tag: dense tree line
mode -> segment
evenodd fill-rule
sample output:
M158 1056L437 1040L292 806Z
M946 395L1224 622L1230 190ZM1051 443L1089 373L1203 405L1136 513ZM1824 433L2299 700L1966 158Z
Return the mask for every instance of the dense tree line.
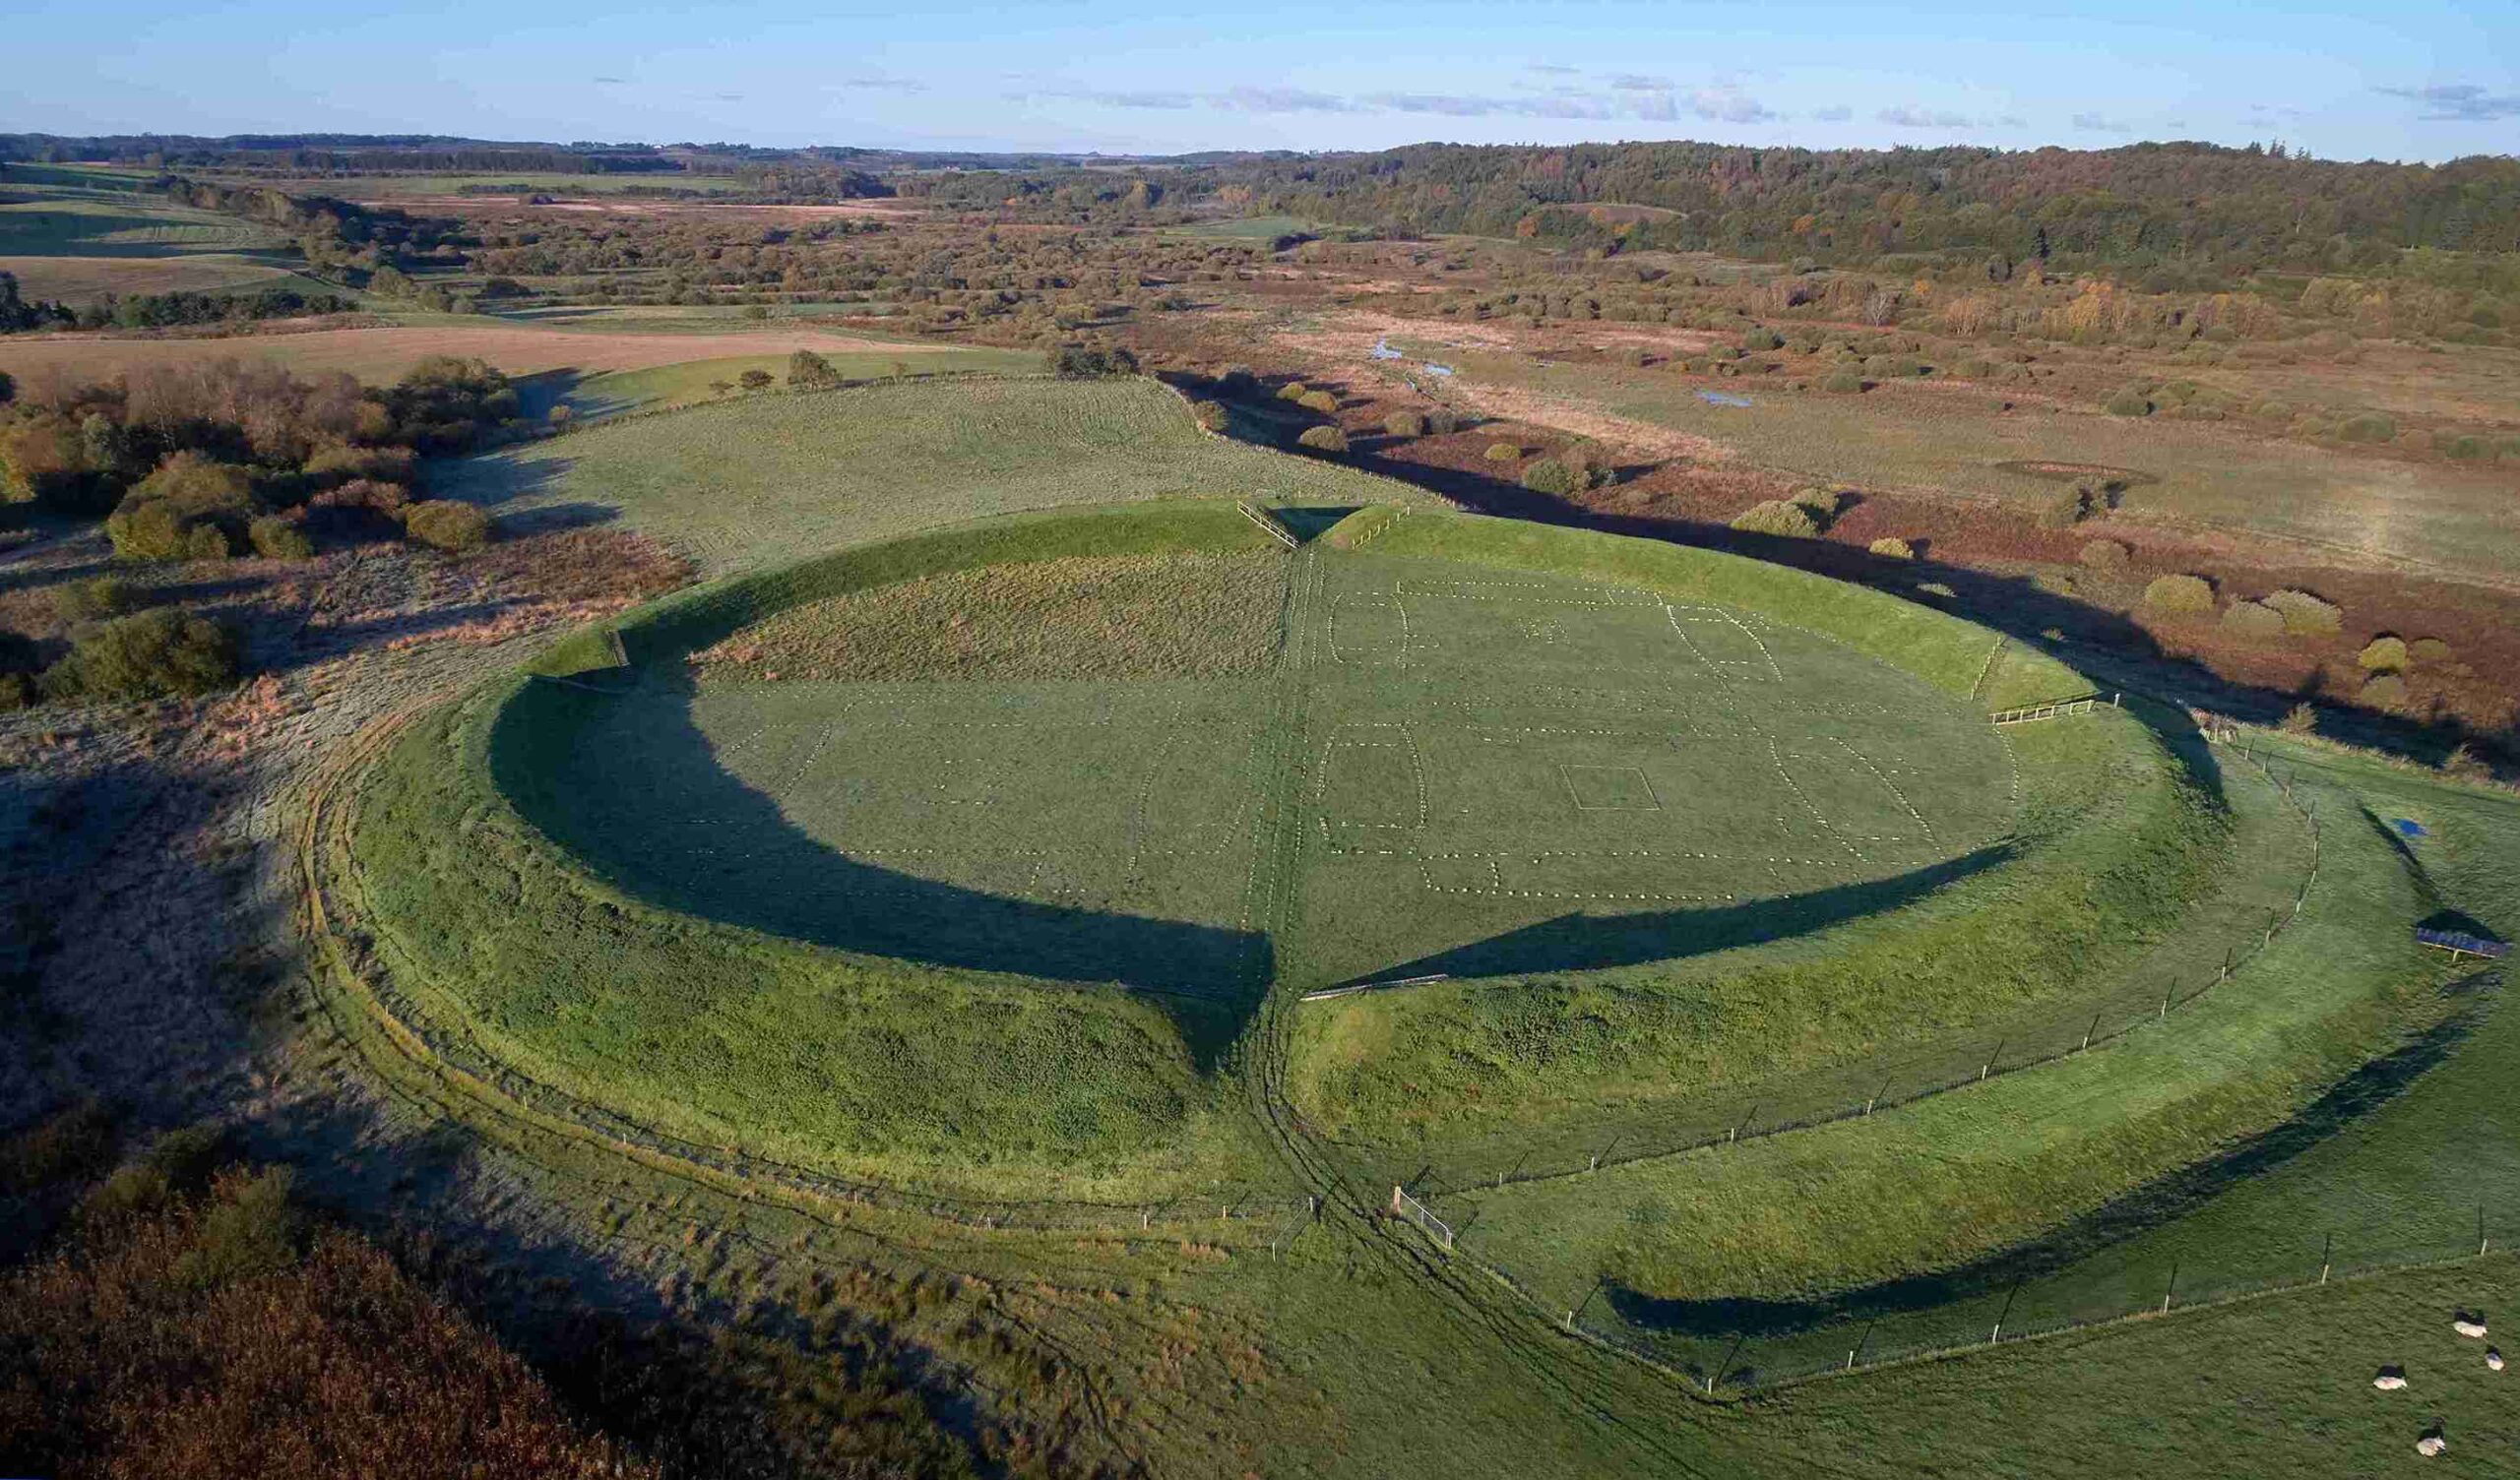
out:
M1369 154L1238 161L1194 172L1183 183L1206 194L1230 190L1289 213L1416 231L1533 237L1618 250L1655 247L1837 264L1888 263L1904 257L1982 256L1998 278L2025 259L2067 269L2186 270L2222 279L2267 269L2351 272L2389 268L2407 247L2492 254L2520 252L2520 157L2474 156L2438 166L2315 160L2275 150L2155 143L2098 152L1963 148L1817 151L1675 143L1555 148L1418 146Z
M488 525L412 499L417 455L459 453L494 440L530 435L514 390L500 373L479 360L425 359L390 387L367 387L339 372L302 379L276 365L233 360L146 367L98 384L53 383L27 389L0 412L0 503L32 503L64 516L102 516L118 556L148 560L218 559L249 551L271 558L303 558L325 537L393 532L454 549L481 543Z
M292 289L229 292L176 290L160 294L106 294L96 301L75 308L63 303L22 299L15 276L0 272L0 335L51 328L95 330L104 328L139 329L214 325L354 312L359 306L354 298L333 293L305 293Z
M0 157L48 162L93 161L296 174L407 173L427 171L480 173L504 171L572 174L677 173L685 169L682 160L643 145L574 145L505 144L430 136L261 135L215 138L174 135L71 136L19 134L0 136Z

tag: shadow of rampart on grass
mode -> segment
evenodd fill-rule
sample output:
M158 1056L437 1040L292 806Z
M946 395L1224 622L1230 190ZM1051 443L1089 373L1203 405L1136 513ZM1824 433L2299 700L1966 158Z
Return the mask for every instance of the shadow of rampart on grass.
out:
M656 906L830 948L938 966L1118 986L1147 994L1171 1017L1202 1072L1214 1068L1255 1011L1276 968L1269 940L1257 932L1035 901L924 878L850 857L788 822L775 799L728 773L691 713L692 685L650 669L626 693L606 694L586 685L533 681L505 705L492 731L489 764L498 788L526 819L609 885ZM708 819L708 844L666 849L662 828L608 828L569 803L584 727L605 705L639 704L654 719L645 741L662 752L654 764L678 780L670 807L679 816Z
M1777 1337L1838 1325L1918 1314L2063 1272L2084 1259L2186 1216L2245 1181L2268 1174L2386 1106L2456 1050L2478 1027L2499 993L2488 992L2499 974L2487 971L2450 984L2444 995L2471 1001L2421 1035L2355 1071L2297 1115L2220 1155L2141 1186L2038 1239L1951 1269L1903 1277L1812 1299L1665 1298L1638 1291L1614 1280L1605 1285L1604 1294L1619 1318L1637 1330L1689 1337Z
M2010 861L2018 850L2004 841L1894 877L1717 907L1612 915L1570 913L1355 978L1344 985L1440 973L1456 977L1484 977L1642 965L1773 942L1901 908L1938 890Z

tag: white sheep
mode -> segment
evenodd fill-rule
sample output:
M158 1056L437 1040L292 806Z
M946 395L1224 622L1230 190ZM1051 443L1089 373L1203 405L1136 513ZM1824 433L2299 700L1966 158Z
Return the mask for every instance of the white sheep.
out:
M2477 1339L2484 1339L2489 1330L2485 1323L2462 1318L2454 1321L2453 1328L2456 1334L2462 1337Z
M2446 1449L2446 1440L2441 1435L2428 1435L2419 1440L2416 1449L2420 1455L2427 1457L2438 1455Z
M2504 1360L2496 1348L2488 1348L2486 1357L2486 1364L2489 1371L2498 1372L2502 1371L2504 1367Z
M2385 1371L2373 1379L2372 1385L2376 1389L2387 1391L2401 1390L2408 1387L2407 1379L2400 1373L2393 1371Z

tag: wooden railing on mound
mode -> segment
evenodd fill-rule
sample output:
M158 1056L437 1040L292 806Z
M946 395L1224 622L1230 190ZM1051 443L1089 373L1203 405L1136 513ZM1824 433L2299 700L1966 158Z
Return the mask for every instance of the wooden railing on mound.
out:
M1998 726L2042 720L2090 711L2105 703L2099 694L2095 693L2077 698L1997 711L1990 716L1991 723ZM2113 694L2105 701L2111 708L2121 707L2123 694Z

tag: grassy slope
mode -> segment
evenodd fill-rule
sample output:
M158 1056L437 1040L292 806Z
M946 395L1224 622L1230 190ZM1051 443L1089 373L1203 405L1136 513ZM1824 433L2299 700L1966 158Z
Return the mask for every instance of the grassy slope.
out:
M558 815L548 785L606 698L516 677L413 731L364 792L356 855L403 988L539 1079L673 1134L906 1185L1013 1196L1144 1197L1268 1173L1249 1162L1247 1133L1199 1075L1171 1015L1117 989L1057 989L989 973L929 969L803 945L655 908L578 870L526 818ZM687 647L790 603L965 565L1124 546L1251 549L1267 539L1228 506L1192 504L1130 520L1034 518L846 554L759 580L724 583L671 598L625 623L624 647L672 669Z
M107 294L153 294L176 291L215 292L268 292L284 289L347 296L339 287L300 276L274 262L234 253L203 253L158 258L59 256L0 256L0 271L17 276L24 297L65 302L77 306L96 301Z
M1639 968L1448 983L1308 1008L1295 1082L1308 1114L1369 1143L1400 1172L1425 1165L1435 1186L1582 1164L1590 1151L1640 1151L1840 1113L1875 1095L1894 1102L1968 1075L1996 1055L2010 1067L2069 1049L2095 1022L2104 1037L2149 1016L2163 994L2166 951L2213 956L2265 921L2255 902L2271 894L2286 902L2307 860L2298 825L2265 817L2244 837L2276 876L2228 909L2202 910L2238 855L2229 822L2169 772L2150 736L2129 721L2106 728L2057 726L2019 734L2025 811L2016 859L1897 908L1782 942Z
M1136 679L1213 676L1259 671L1278 651L1285 563L1272 544L1237 553L1156 556L1076 556L945 574L788 608L708 650L697 673L703 682L828 680L870 681Z
M761 398L605 427L471 461L443 485L450 494L488 504L503 517L559 508L630 522L719 574L963 519L1078 503L1202 496L1236 496L1271 504L1347 505L1418 500L1408 488L1331 462L1272 454L1201 433L1171 393L1147 380L1083 383L1012 380L965 385L946 397L919 386L870 386L826 395Z
M1323 1128L1405 1144L1413 1157L1434 1150L1500 1170L1552 1136L1606 1138L1647 1116L1673 1117L1672 1097L1714 1086L1737 1090L1770 1075L1859 1061L1993 1013L2084 994L2088 977L2169 926L2195 894L2225 841L2221 825L2181 782L2158 743L2128 716L2109 710L2088 721L2014 731L2026 788L2017 838L2027 859L1950 886L1885 918L1849 924L1825 936L1670 965L1459 983L1353 998L1307 1009L1291 1090ZM2009 650L1992 686L1981 685L1989 642L1983 630L1859 590L1751 562L1498 522L1408 520L1373 537L1376 554L1471 556L1537 573L1576 574L1771 613L1898 664L1956 698L1978 688L1990 707L2077 691L2076 676L2037 654ZM1583 1110L1624 1101L1611 1120Z
M2485 1368L2480 1344L2450 1333L2451 1311L2465 1304L2506 1313L2520 1300L2520 1264L2506 1257L2464 1268L2407 1272L2304 1293L2071 1335L1795 1388L1745 1407L1718 1432L1739 1448L1738 1470L1786 1475L2102 1477L2370 1476L2421 1465L2413 1446L2438 1420L2450 1447L2440 1462L2505 1475L2520 1435L2520 1384ZM2412 1386L2400 1393L2375 1392L2369 1381L2382 1364L2404 1365Z
M2424 908L2411 875L2368 830L2355 828L2330 796L2318 808L2328 818L2320 873L2300 919L2239 972L2168 1022L2093 1052L1872 1118L1626 1168L1582 1181L1470 1195L1460 1201L1496 1260L1560 1293L1581 1294L1602 1273L1665 1295L1800 1296L1955 1264L2008 1248L2294 1113L2409 1028L2439 1018L2436 974L2405 933Z
M700 404L723 399L719 385L735 385L746 371L761 371L785 381L789 357L785 353L696 360L645 369L607 372L573 381L559 399L576 416L591 417ZM1022 351L984 348L957 348L939 352L922 347L918 352L896 355L877 350L854 353L827 353L824 357L845 380L868 380L892 377L898 367L910 378L959 373L1025 374L1040 368L1040 356ZM735 327L720 320L713 328Z
M810 1023L729 1015L784 1011L764 1004L830 996L823 978L761 965L754 955L791 947L745 938L740 952L712 930L678 931L667 916L579 908L562 863L537 857L526 837L448 844L452 816L482 807L464 777L425 774L433 744L459 745L468 767L487 764L493 745L503 789L543 830L592 827L551 779L569 773L571 755L619 757L634 745L579 738L612 703L573 689L534 687L501 701L506 710L436 742L413 741L401 753L364 839L380 911L454 1011L481 1022L502 1054L582 1094L599 1083L612 1103L705 1141L755 1126L780 1154L810 1157L826 1147L864 1170L895 1145L937 1156L930 1112L893 1089L868 1097L830 1079L857 1055L884 1052L871 1033L906 1030L897 1016L853 1023L819 1000ZM768 614L956 565L1138 548L1255 547L1265 538L1224 505L1180 505L1062 519L1024 519L872 547L670 597L620 625L631 657L678 672L681 653L719 642ZM1167 1082L1189 1104L1182 1063L1161 1064L1160 1033L1131 1048L1102 1038L1074 1044L1043 1026L1048 1064L1068 1053L1108 1056L1092 1073L1140 1080L1081 1079L1061 1117L1004 1118L984 1108L979 1039L955 1036L956 1021L934 1031L949 1060L914 1065L914 1079L947 1101L972 1160L1062 1156L1098 1158L1082 1180L1120 1177L1119 1162L1143 1158L1158 1181L1187 1164L1159 1147L1172 1114L1147 1086ZM1901 621L1939 666L1946 689L1964 690L1983 633L1863 591L1847 593L1845 609L1817 617L1809 598L1838 590L1777 568L1670 549L1648 563L1700 596L1719 588L1738 599L1797 601L1796 614L1877 634ZM608 881L650 902L691 907L690 891L602 839L603 828L583 837ZM1519 547L1520 532L1481 521L1423 518L1450 532L1409 537L1461 551ZM764 1038L795 1047L791 1059L756 1073L750 1055L721 1045ZM1560 531L1551 543L1616 566L1618 540ZM742 972L772 969L775 990L723 993L714 985ZM524 898L536 933L513 940L491 925ZM1158 1021L1140 1002L1114 997L1112 1009ZM1109 1096L1107 1124L1084 1109L1096 1092ZM584 915L582 943L550 922ZM733 916L799 933L752 910ZM574 665L565 647L548 671ZM632 1066L606 1079L615 1056ZM638 928L607 936L625 918Z
M2104 1474L2374 1473L2403 1460L2432 1418L2444 1420L2452 1457L2493 1464L2520 1443L2520 1388L2484 1368L2479 1346L2447 1331L2454 1307L2482 1308L2500 1322L2520 1297L2520 1267L2503 1253L2478 1264L2366 1277L2321 1289L1797 1388L1742 1409L1738 1428L1816 1464L1851 1465L1867 1473ZM2219 1289L2313 1279L2324 1255L2338 1270L2475 1253L2480 1205L2498 1250L2520 1234L2520 1133L2513 1125L2510 1065L2520 1050L2520 1016L2498 990L2466 1000L2475 1017L2444 1057L2386 1100L2171 1222L2101 1249L2020 1291L2006 1322L2016 1331L2066 1316L2089 1317L2157 1303L2175 1263L2180 1290L2207 1297ZM2431 836L2412 844L2429 891L2419 902L2461 909L2506 937L2520 930L2520 802L2263 734L2253 740L2343 803L2425 823ZM1969 1340L1989 1330L2009 1292L1993 1292L1874 1332L1872 1351L1894 1350L1905 1340ZM2405 1394L2374 1393L2368 1377L2382 1363L2404 1364L2413 1386Z
M65 196L0 204L0 256L162 257L198 252L227 252L288 245L285 237L274 230L234 218L175 205Z

